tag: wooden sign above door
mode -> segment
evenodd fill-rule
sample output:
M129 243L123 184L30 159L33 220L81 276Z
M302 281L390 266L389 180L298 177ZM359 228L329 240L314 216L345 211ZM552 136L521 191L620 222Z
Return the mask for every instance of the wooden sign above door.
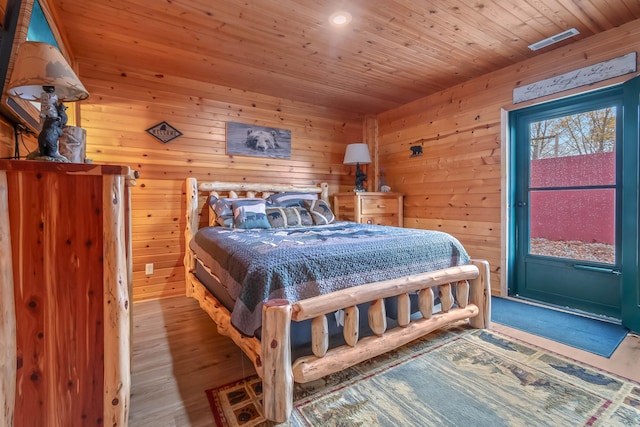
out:
M631 53L606 61L595 64L520 87L516 87L513 91L513 102L514 104L575 88L588 85L626 74L632 73L636 71L636 51Z

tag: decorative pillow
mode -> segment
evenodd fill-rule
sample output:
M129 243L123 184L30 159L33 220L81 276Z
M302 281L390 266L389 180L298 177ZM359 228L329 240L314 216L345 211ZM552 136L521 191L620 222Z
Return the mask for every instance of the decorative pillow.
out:
M291 192L284 192L282 193L278 193L271 195L267 198L267 205L275 207L305 207L304 202L306 200L318 200L318 195L313 193Z
M316 225L321 225L333 223L335 220L335 216L330 207L324 200L312 200L314 201L305 200L305 205L311 214Z
M221 217L226 216L233 215L232 202L238 199L226 198L218 198L214 196L210 196L210 207L216 215L216 217Z
M225 227L233 228L234 226L234 219L233 215L225 215L227 216L223 216L217 217L215 222L219 225Z
M310 213L306 208L296 207L271 207L266 209L267 218L272 228L281 228L301 226L310 226L314 224Z
M209 201L209 215L210 221L209 225L213 226L217 224L227 226L224 225L225 221L221 224L218 220L220 217L225 218L233 217L233 207L232 205L234 201L243 200L260 201L264 202L264 200L259 198L218 198L214 196L210 196Z
M237 228L249 229L254 228L271 228L266 216L266 207L264 199L237 199L232 202L234 225Z

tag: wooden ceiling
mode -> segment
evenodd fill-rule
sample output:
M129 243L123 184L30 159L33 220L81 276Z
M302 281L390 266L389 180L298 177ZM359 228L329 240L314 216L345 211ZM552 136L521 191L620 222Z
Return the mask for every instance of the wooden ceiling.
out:
M70 50L80 64L80 69L113 62L125 73L134 70L158 75L171 74L210 83L363 114L375 114L559 47L640 18L640 0L441 0L419 1L397 0L50 0L55 16L63 28ZM529 45L573 27L581 31L578 36L535 52L528 49ZM335 10L347 10L354 18L346 28L334 28L327 19Z

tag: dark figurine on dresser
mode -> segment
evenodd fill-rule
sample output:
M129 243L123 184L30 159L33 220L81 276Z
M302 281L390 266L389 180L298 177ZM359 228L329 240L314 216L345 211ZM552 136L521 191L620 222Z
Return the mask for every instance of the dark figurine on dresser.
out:
M58 140L63 132L63 127L66 126L68 119L66 112L67 107L60 103L56 104L56 116L45 116L41 131L38 137L38 151L31 152L26 159L37 160L55 161L62 162L68 162L70 161L59 153L59 144Z
M366 191L363 184L366 181L367 175L360 170L359 165L358 166L356 170L356 178L355 182L356 186L355 191L359 192Z

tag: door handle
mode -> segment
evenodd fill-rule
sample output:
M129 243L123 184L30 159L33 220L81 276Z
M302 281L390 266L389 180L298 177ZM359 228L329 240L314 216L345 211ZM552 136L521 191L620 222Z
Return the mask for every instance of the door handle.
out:
M522 202L517 202L517 207L525 207L527 206L527 202L524 202L520 201Z
M622 273L618 270L617 270L610 268L592 266L586 265L574 264L573 267L577 269L595 272L607 273L612 274L619 275Z

